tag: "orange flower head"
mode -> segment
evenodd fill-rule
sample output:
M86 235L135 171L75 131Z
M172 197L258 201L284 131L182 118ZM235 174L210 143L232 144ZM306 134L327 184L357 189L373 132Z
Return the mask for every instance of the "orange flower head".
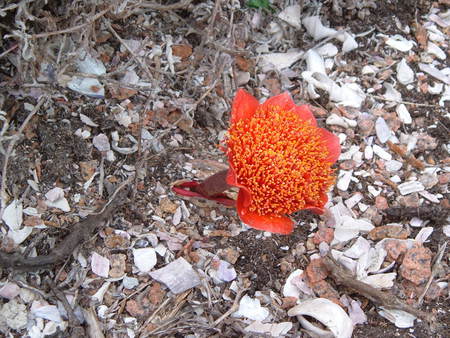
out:
M299 210L309 209L317 213L322 213L327 199L326 192L334 182L333 170L330 166L339 158L340 150L338 138L331 133L317 126L314 116L306 105L296 106L287 92L270 98L260 105L255 98L243 90L239 90L233 104L231 122L227 144L227 150L230 166L226 183L240 188L237 203L237 211L243 222L257 229L286 234L293 231L293 222L287 215Z

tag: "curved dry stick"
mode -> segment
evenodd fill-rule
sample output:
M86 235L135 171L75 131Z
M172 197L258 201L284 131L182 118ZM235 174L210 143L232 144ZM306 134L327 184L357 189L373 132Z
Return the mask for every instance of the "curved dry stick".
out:
M73 226L69 235L67 235L59 245L54 248L50 254L33 257L25 257L19 253L9 254L0 252L0 267L10 268L21 271L33 271L44 268L48 268L64 260L71 255L78 245L88 240L94 231L105 224L118 206L124 203L126 199L125 197L126 191L114 195L113 200L106 204L100 213L89 215L87 218ZM116 191L120 189L119 187Z

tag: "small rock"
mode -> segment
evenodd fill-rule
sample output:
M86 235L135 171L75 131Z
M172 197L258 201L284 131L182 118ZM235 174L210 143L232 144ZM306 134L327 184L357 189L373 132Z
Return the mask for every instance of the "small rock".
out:
M311 284L325 279L328 275L329 274L321 258L317 258L319 259L313 259L308 265L305 271L306 276L309 283Z
M124 288L128 289L132 289L138 285L139 285L139 283L138 279L133 277L125 276L123 279L123 284Z
M313 243L317 245L323 242L325 242L328 244L330 244L334 237L334 229L326 227L319 229L314 235L313 239Z
M178 207L178 205L172 202L169 198L165 197L163 198L162 198L159 205L162 211L167 213L174 214L176 211Z
M404 239L408 238L409 234L411 234L407 230L402 228L401 226L391 225L387 225L383 226L380 226L375 228L369 232L368 237L370 239L375 241L380 240L384 238L389 238Z
M249 295L244 295L240 301L238 310L232 314L232 317L242 318L242 317L254 320L262 321L268 317L270 313L267 309L261 306L260 301L258 298L253 299L248 296Z
M117 278L121 277L125 274L126 264L126 255L122 254L112 254L110 260L111 268L109 272L109 276L112 278Z
M13 283L7 282L0 288L0 297L2 297L10 300L14 298L20 294L21 289L17 284Z
M402 277L412 282L416 285L419 285L427 282L431 274L431 264L432 252L427 248L418 245L414 245L413 247L406 252L403 262L400 268L400 272Z
M362 136L368 136L372 134L375 125L374 121L369 118L361 118L360 120L359 118L358 124L359 130Z
M396 109L396 110L399 120L405 124L410 124L412 123L412 119L411 116L406 107L404 104L399 104Z
M405 254L407 250L407 246L405 242L400 241L396 240L389 240L391 241L387 241L384 247L387 252L388 257L395 261L396 261L400 258Z
M439 181L438 180L437 175L433 174L425 174L421 176L420 175L419 181L424 185L425 189L430 189L436 185Z
M408 207L419 207L419 197L417 193L415 193L405 196L401 196L397 199L399 203L403 206Z
M129 299L131 300L128 300L125 307L127 311L131 316L136 317L142 317L146 315L146 312L144 308L140 303L133 299Z
M386 198L382 196L377 196L375 200L375 205L378 210L384 210L388 208L389 206Z
M155 306L160 304L163 300L166 293L165 291L161 289L161 284L156 282L154 283L153 283L149 291L147 296L152 304L155 305Z
M340 306L342 306L342 305L339 299L340 299L339 293L326 281L325 280L321 280L314 283L310 283L310 285L316 295L320 298L326 298Z
M433 150L437 148L438 144L437 140L429 135L425 133L422 133L418 135L418 137L416 147L417 151L421 152L424 151L429 150Z
M28 321L27 314L28 312L26 306L19 303L14 299L1 306L0 311L0 327L4 327L7 326L13 330L17 330L18 331L24 329L26 326Z

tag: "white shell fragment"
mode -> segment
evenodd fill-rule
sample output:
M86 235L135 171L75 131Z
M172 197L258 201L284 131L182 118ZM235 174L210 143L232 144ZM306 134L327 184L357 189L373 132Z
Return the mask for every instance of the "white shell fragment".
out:
M392 160L392 155L379 146L374 144L372 148L374 153L382 159L389 161Z
M430 64L419 63L419 69L422 71L427 73L433 77L445 83L445 84L450 85L450 78L449 76L444 74L444 73L433 66L429 65Z
M385 273L370 275L360 280L363 282L370 285L375 288L380 289L385 289L392 288L394 284L394 281L396 277L396 272L391 272L393 273Z
M339 177L337 183L337 188L342 191L346 191L348 189L352 176L353 171L340 170L339 175Z
M284 297L291 297L300 298L300 294L314 295L313 291L309 287L303 280L301 276L304 270L296 269L289 275L284 286L282 292Z
M29 236L32 233L33 227L25 226L21 229L17 230L12 230L10 229L7 236L12 239L15 244L18 245L25 241Z
M242 318L242 317L254 320L262 321L267 318L269 314L269 310L261 306L260 301L258 298L253 299L247 295L246 295L241 298L238 310L232 314L232 317Z
M287 334L289 330L291 330L293 326L292 322L270 323L261 323L261 321L255 321L244 329L244 331L263 334L268 334L274 337L278 337L283 336Z
M273 53L265 54L261 56L261 60L263 67L267 64L272 64L276 69L280 71L291 66L291 65L300 60L303 55L303 52L288 52L286 53Z
M64 196L64 190L58 187L55 187L46 193L45 196L47 198L46 203L48 207L51 207L59 209L65 212L69 212L70 208L69 204L67 200Z
M406 312L401 310L387 309L380 307L379 314L394 324L396 327L401 328L408 328L413 326L414 325L414 321L416 318L415 316Z
M21 289L17 284L9 282L7 282L1 287L0 288L0 297L6 298L9 300L13 299L14 298L19 295Z
M72 90L85 95L95 98L104 98L105 92L103 85L96 79L92 78L86 78L74 77L71 81L67 83L67 87Z
M443 233L446 235L444 236L450 237L450 224L446 224L448 225L443 226Z
M434 55L438 58L442 60L445 60L446 58L446 54L440 47L433 43L434 42L429 41L427 47L427 52Z
M404 85L408 84L414 81L414 73L413 71L406 62L407 61L403 58L397 65L397 78L400 83Z
M200 284L200 280L198 275L192 267L184 258L181 257L179 258L160 269L150 272L150 276L156 280L166 285L173 293L177 294L183 292Z
M30 311L33 315L39 318L41 318L53 321L58 323L62 321L62 319L60 313L58 309L55 305L49 305L47 302L43 301L33 301Z
M396 109L396 110L399 120L405 124L411 124L412 122L412 118L408 110L404 104L399 104Z
M11 230L17 230L21 227L23 220L23 209L22 202L18 200L13 200L5 209L2 216L2 219Z
M335 337L344 338L349 338L352 336L353 328L353 324L350 318L342 308L328 299L320 298L307 300L289 310L288 313L289 316L297 316L302 318L302 321L305 321L304 315L310 316L322 323L333 333Z
M109 276L110 263L108 259L94 252L91 259L91 268L93 272L99 276L106 278Z
M409 181L398 185L398 188L401 195L407 195L415 192L419 192L425 190L425 188L423 184L421 182L417 181Z
M387 142L390 138L392 135L392 133L390 129L385 120L381 117L380 117L376 120L375 127L375 128L378 140L383 144Z
M110 150L111 149L108 137L104 134L99 134L94 137L92 142L93 142L94 147L98 149L101 152L106 152Z
M136 265L140 272L146 273L148 272L156 265L157 261L156 253L154 248L142 248L138 249L134 249L133 251L134 263Z
M387 45L393 48L403 52L406 52L412 49L412 48L415 44L413 41L405 39L405 38L399 35L395 35L391 37L386 41Z
M295 28L300 29L301 27L301 9L299 5L292 5L294 6L289 6L287 7L281 12L278 15L279 18Z
M311 17L307 17L303 18L302 23L306 29L309 35L315 40L320 40L327 37L331 36L337 33L338 32L334 29L323 26L319 16L309 16Z
M392 84L386 82L385 84L384 82L384 86L386 89L386 91L384 95L383 95L385 99L389 101L400 102L402 99L401 93L396 90Z

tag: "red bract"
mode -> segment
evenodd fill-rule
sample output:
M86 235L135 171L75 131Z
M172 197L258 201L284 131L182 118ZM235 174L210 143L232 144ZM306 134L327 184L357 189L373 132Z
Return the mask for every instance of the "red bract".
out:
M287 215L299 210L310 210L316 213L322 213L327 199L326 193L335 180L331 166L340 155L340 147L338 138L323 128L319 128L313 115L306 105L297 106L287 92L270 98L261 104L250 94L240 88L233 102L231 121L227 143L227 153L230 166L226 180L229 185L239 187L239 192L236 207L240 218L243 222L256 229L285 234L292 232L294 223Z

